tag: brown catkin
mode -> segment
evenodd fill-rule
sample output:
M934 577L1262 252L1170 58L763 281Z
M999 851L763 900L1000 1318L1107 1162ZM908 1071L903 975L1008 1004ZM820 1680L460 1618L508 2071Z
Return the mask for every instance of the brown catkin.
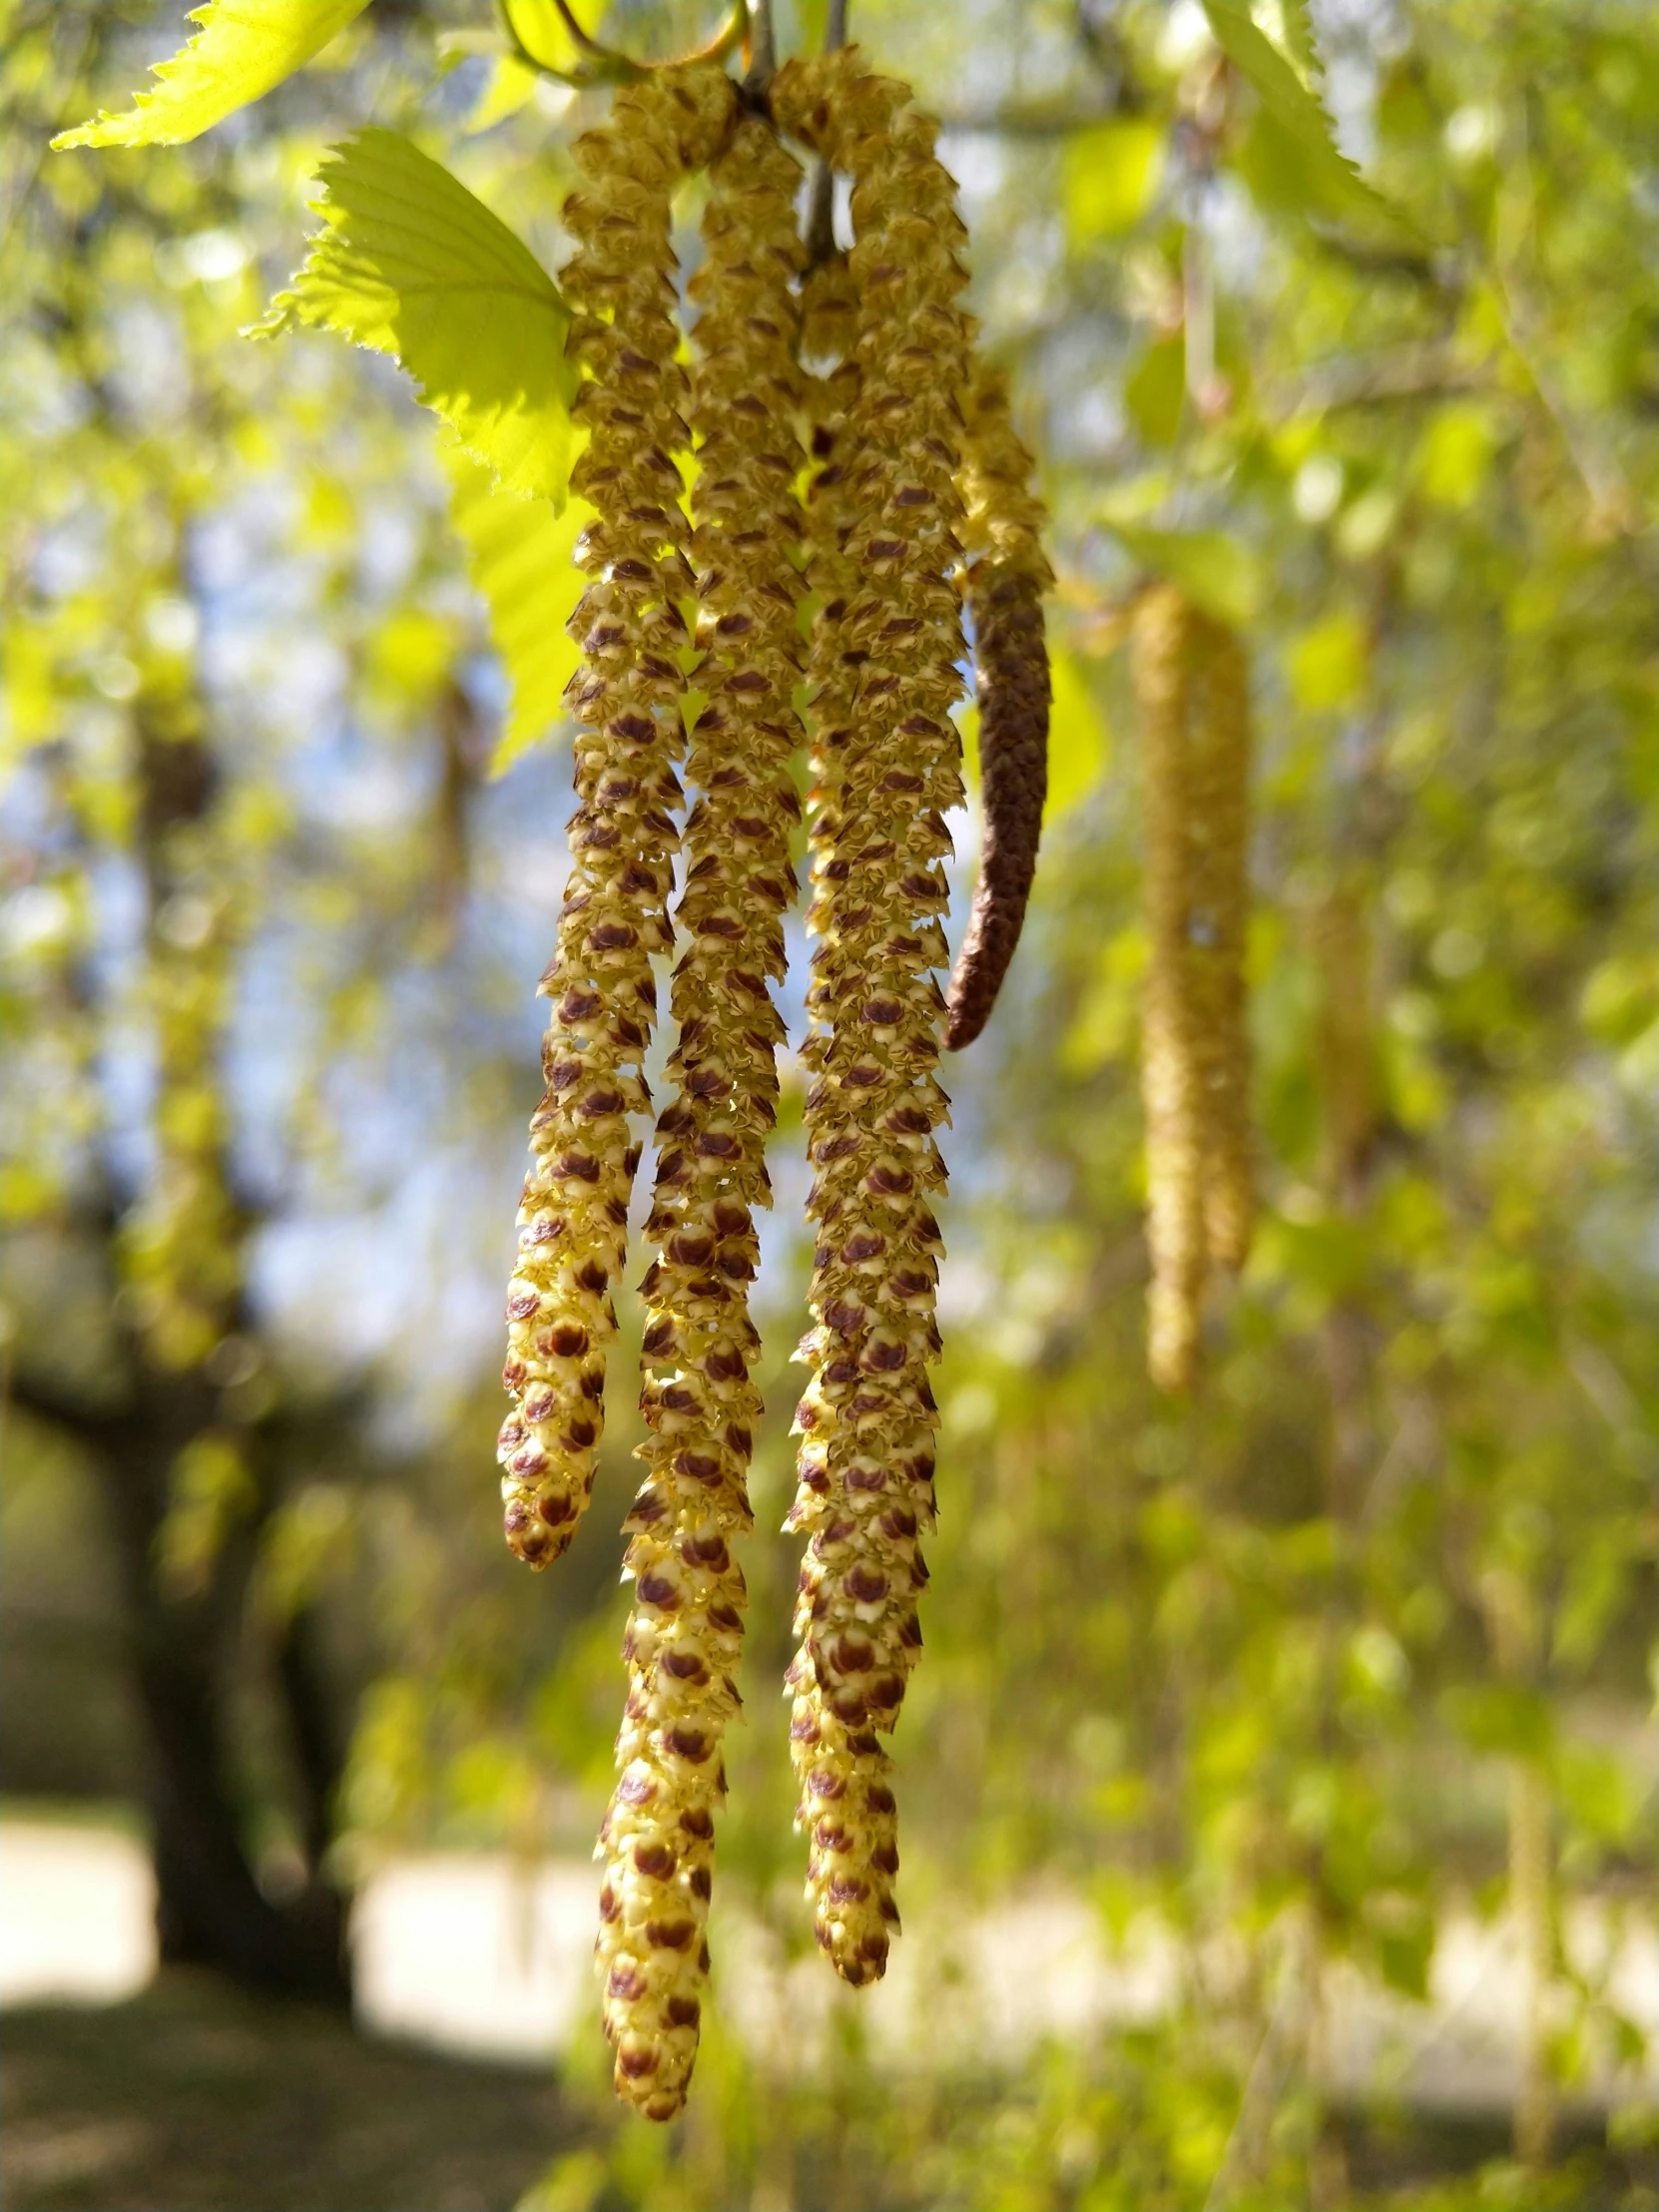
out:
M569 348L587 375L576 406L590 439L571 481L597 511L576 552L592 580L570 624L584 659L566 694L576 721L575 780L580 805L569 826L571 855L555 954L540 986L553 1005L542 1057L547 1088L530 1127L533 1160L518 1216L519 1255L507 1299L508 1353L502 1380L514 1402L498 1438L508 1544L534 1567L544 1567L567 1547L592 1489L602 1423L606 1352L616 1328L611 1284L625 1261L629 1196L639 1152L628 1121L650 1105L641 1069L656 1014L651 958L672 945L667 910L675 849L683 680L676 656L687 640L677 601L693 589L675 453L687 443L670 237L672 192L681 176L710 158L729 119L734 91L717 68L666 72L618 90L608 123L577 140L573 155L587 183L565 203L564 224L578 243L561 280L578 315Z
M699 306L691 417L699 442L693 544L699 606L697 687L708 699L693 732L687 775L699 795L684 830L686 884L677 915L689 945L674 975L673 1008L680 1034L669 1067L675 1093L660 1118L644 1349L648 1475L627 1522L635 1594L625 1644L631 1684L618 1750L620 1777L600 1840L606 1867L597 1954L618 2091L651 2119L668 2120L682 2108L695 2058L709 1959L705 1933L712 1885L714 1821L725 1789L721 1737L739 1702L735 1681L746 1589L731 1544L752 1525L746 1478L760 1398L749 1373L761 1346L747 1309L759 1251L752 1210L770 1202L764 1147L776 1119L776 1048L785 1033L767 986L785 975L783 915L795 891L789 839L801 814L788 766L800 734L791 698L802 671L795 610L803 588L790 556L799 539L795 273L801 260L795 206L802 171L764 121L745 117L712 167L703 231L707 260L689 288Z
M806 1120L818 1241L811 1299L817 1324L801 1350L815 1373L800 1407L800 1488L789 1526L810 1532L796 1622L803 1646L791 1670L792 1728L817 1938L839 1974L856 1985L881 1975L895 1920L895 1815L879 1735L893 1728L920 1639L914 1602L926 1578L916 1536L932 1520L935 1406L926 1372L939 1353L934 1310L941 1239L929 1200L945 1179L934 1136L948 1104L936 1078L945 1008L933 971L944 965L946 810L960 801L959 751L949 709L959 695L958 472L968 345L952 182L933 154L935 127L909 108L903 86L863 74L854 49L788 67L773 86L779 123L852 178L851 370L837 387L845 422L820 421L817 447L833 438L813 502L814 579L827 597L814 640L813 978ZM826 327L835 323L832 287L817 304Z
M965 582L974 633L984 830L975 897L947 993L947 1046L957 1051L975 1040L986 1023L1017 945L1036 864L1046 790L1050 686L1041 597L1053 577L1041 550L1042 504L1027 488L1033 461L1012 428L1006 382L1000 370L984 362L976 367L966 406L963 541L972 559Z
M1244 968L1249 760L1248 667L1238 639L1168 584L1146 592L1135 614L1133 677L1141 716L1146 819L1145 892L1149 955L1143 1022L1143 1087L1147 1119L1149 1236L1153 1273L1149 1305L1149 1367L1161 1387L1184 1390L1196 1376L1201 1302L1208 1264L1241 1265L1249 1244L1252 1201Z

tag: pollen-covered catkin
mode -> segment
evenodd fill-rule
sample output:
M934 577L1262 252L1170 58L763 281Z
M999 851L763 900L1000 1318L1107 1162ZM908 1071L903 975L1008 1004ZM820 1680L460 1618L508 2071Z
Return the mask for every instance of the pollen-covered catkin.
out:
M1153 1275L1149 1304L1149 1367L1165 1389L1189 1388L1196 1375L1202 1295L1209 1262L1242 1265L1250 1235L1252 1189L1244 971L1249 755L1248 676L1243 650L1233 633L1201 612L1174 586L1161 584L1144 595L1135 616L1133 674L1141 718L1146 819L1146 912L1150 952L1143 1015L1143 1090L1147 1117L1148 1229Z
M800 1406L800 1491L789 1524L810 1534L801 1581L792 1729L818 1940L842 1978L859 1985L882 1974L894 1924L895 1816L879 1735L893 1728L920 1640L915 1601L926 1577L916 1537L932 1521L935 1407L926 1372L939 1351L934 1309L941 1240L929 1199L945 1179L933 1133L948 1108L936 1078L945 1006L932 971L944 965L946 810L960 800L959 752L949 710L959 695L962 642L956 586L959 448L968 345L952 182L933 156L934 127L908 108L903 86L861 74L854 49L789 67L773 87L779 121L851 177L852 375L841 386L845 415L812 502L815 581L822 562L827 604L815 635L814 952L807 1121L818 1242L811 1299L817 1324L802 1346L814 1376Z
M978 878L970 918L949 983L947 1046L956 1051L974 1041L985 1025L1017 945L1035 869L1046 791L1050 686L1041 597L1053 578L1041 548L1044 508L1028 487L1033 461L1011 426L1006 378L987 362L976 366L966 405L963 541L971 560L965 587L974 633L984 827Z
M569 348L586 373L576 409L591 438L572 476L573 489L597 510L576 551L592 580L571 622L584 657L566 695L578 727L574 747L578 809L569 826L571 857L555 953L540 986L553 1005L542 1057L547 1088L530 1126L533 1161L518 1215L519 1254L507 1300L508 1354L502 1380L514 1402L499 1435L507 1540L522 1559L541 1568L565 1550L591 1492L602 1424L606 1351L616 1327L611 1284L625 1261L629 1196L639 1152L629 1121L650 1105L641 1069L656 1014L651 958L672 945L667 909L675 849L683 680L676 654L688 642L677 602L693 588L675 452L687 443L670 237L672 191L681 175L708 160L727 124L734 95L728 78L712 67L665 73L619 89L610 120L578 141L573 154L586 182L565 204L564 223L578 243L561 280L578 313Z
M743 119L712 168L703 231L707 260L689 289L699 307L691 421L699 442L691 555L698 576L697 689L708 698L692 733L687 777L698 795L684 830L686 880L677 915L688 946L674 974L673 1096L660 1117L644 1344L647 1477L627 1523L635 1594L625 1645L631 1686L617 1755L621 1772L599 1846L607 1862L597 1952L618 2091L649 2117L666 2121L682 2108L695 2057L707 1970L714 1823L724 1791L721 1739L739 1700L734 1681L746 1592L731 1544L752 1525L746 1480L760 1398L749 1374L759 1349L746 1292L759 1256L753 1209L771 1202L764 1147L776 1119L776 1048L785 1034L768 986L785 975L784 913L795 892L789 840L801 813L788 765L800 735L791 697L802 672L795 611L802 587L790 556L799 539L795 274L801 261L795 206L802 170L760 118Z

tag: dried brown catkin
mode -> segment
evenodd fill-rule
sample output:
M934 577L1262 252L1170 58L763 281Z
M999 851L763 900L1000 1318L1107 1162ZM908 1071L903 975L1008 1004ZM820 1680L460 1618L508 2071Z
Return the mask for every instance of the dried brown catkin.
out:
M967 397L965 463L962 475L964 547L972 558L965 589L974 632L984 835L972 911L949 983L947 1046L957 1051L973 1041L985 1026L1017 945L1036 865L1046 788L1050 684L1041 597L1053 578L1040 546L1045 512L1027 486L1033 462L1010 425L1007 384L999 368L979 362Z
M1244 962L1247 895L1249 733L1247 662L1237 638L1167 584L1146 592L1135 613L1133 675L1141 719L1146 820L1145 893L1149 954L1143 1023L1143 1087L1147 1119L1149 1236L1153 1270L1149 1307L1149 1366L1163 1388L1186 1389L1196 1375L1201 1303L1208 1263L1240 1266L1248 1248L1252 1203Z
M854 1985L880 1976L894 1925L895 1813L879 1736L893 1727L920 1641L914 1602L926 1578L916 1536L932 1520L935 1406L926 1372L939 1353L934 1313L940 1241L929 1199L945 1178L933 1133L948 1109L936 1077L945 1008L933 971L944 965L946 810L962 796L951 706L960 694L961 629L955 587L961 418L968 349L952 182L933 156L934 126L908 108L905 87L863 74L855 49L782 71L773 91L779 122L851 177L851 370L840 386L846 414L814 500L815 577L827 600L815 637L814 952L807 1121L818 1242L811 1299L817 1324L802 1348L815 1374L801 1404L800 1492L789 1525L811 1533L801 1579L792 1727L817 1938L839 1974Z
M618 2091L651 2119L668 2120L683 2106L695 2056L709 1960L705 1932L712 1886L714 1823L725 1791L721 1738L734 1711L745 1585L731 1546L752 1525L746 1480L760 1398L749 1372L760 1348L746 1293L759 1256L753 1209L770 1201L764 1147L776 1119L776 1048L785 1035L768 986L785 975L783 915L795 892L789 838L801 816L788 765L800 733L791 698L802 671L795 607L803 587L789 556L799 539L795 273L801 260L795 204L802 171L763 120L745 117L712 167L703 231L707 259L690 289L699 307L691 421L699 441L692 549L699 605L697 686L709 699L693 731L687 774L698 795L684 831L685 887L677 915L689 945L674 975L673 1096L661 1115L644 1346L647 1477L627 1522L634 1599L625 1644L631 1682L618 1751L620 1775L600 1840L606 1867L597 1952Z
M718 68L702 67L655 76L618 90L610 120L578 141L573 152L587 184L567 200L563 220L578 244L561 279L578 316L569 347L586 372L577 417L591 434L572 486L598 510L576 553L593 579L571 623L584 657L566 696L579 726L574 748L579 807L569 826L571 859L554 957L540 986L553 1003L542 1056L547 1087L530 1129L533 1160L518 1215L519 1256L507 1295L508 1355L502 1378L514 1403L499 1436L507 1541L538 1569L563 1552L591 1493L602 1426L606 1352L616 1328L611 1286L625 1259L629 1197L638 1156L628 1119L650 1105L641 1070L656 1012L651 957L671 947L667 908L675 848L683 680L675 654L687 641L676 601L692 590L675 452L687 443L670 237L671 199L678 178L709 160L730 116L734 89Z

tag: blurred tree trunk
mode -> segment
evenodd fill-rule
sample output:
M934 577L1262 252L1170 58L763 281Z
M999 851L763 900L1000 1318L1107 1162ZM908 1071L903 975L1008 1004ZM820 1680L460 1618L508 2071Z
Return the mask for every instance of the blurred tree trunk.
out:
M176 1457L213 1419L212 1395L190 1378L169 1378L141 1388L136 1416L103 1459L105 1487L129 1610L133 1677L151 1741L149 1766L159 1951L164 1961L210 1965L241 1983L344 2003L348 1998L340 1899L322 1880L318 1862L327 1840L326 1805L303 1806L308 1880L296 1900L279 1908L261 1890L246 1847L228 1709L248 1582L246 1547L226 1543L205 1589L187 1594L171 1589L159 1566L158 1547Z
M350 1997L342 1900L326 1871L343 1732L313 1650L314 1624L301 1613L278 1644L271 1677L293 1748L295 1811L305 1862L305 1882L293 1899L276 1903L260 1886L246 1835L247 1792L235 1754L234 1691L250 1588L251 1532L222 1546L205 1584L182 1591L164 1570L161 1542L178 1455L219 1421L218 1392L200 1374L166 1375L140 1368L130 1399L114 1411L81 1407L62 1387L22 1373L10 1377L9 1393L23 1410L69 1429L91 1453L105 1504L100 1532L115 1551L126 1612L125 1644L146 1735L147 1797L157 1891L157 1944L163 1962L208 1965L242 1985L345 2005Z

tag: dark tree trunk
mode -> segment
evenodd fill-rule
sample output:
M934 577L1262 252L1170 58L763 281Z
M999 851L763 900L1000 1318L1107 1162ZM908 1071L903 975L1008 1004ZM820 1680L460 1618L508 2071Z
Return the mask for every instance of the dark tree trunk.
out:
M291 1616L278 1641L276 1653L276 1680L284 1703L293 1762L302 1845L308 1874L313 1883L320 1883L327 1851L332 1839L337 1795L343 1773L344 1755L334 1700L329 1695L318 1647L318 1622L313 1608L299 1607Z
M167 1508L170 1471L181 1449L213 1422L217 1393L198 1376L161 1376L141 1366L130 1404L119 1414L91 1412L49 1385L35 1389L14 1377L11 1393L26 1409L68 1425L91 1448L106 1500L105 1528L116 1550L127 1609L130 1668L145 1726L160 1954L164 1961L208 1965L247 1986L345 2005L350 1995L340 1897L318 1878L339 1767L337 1736L310 1648L311 1627L301 1616L286 1637L276 1671L293 1738L309 1883L297 1899L279 1906L261 1891L244 1845L238 1783L232 1758L228 1707L237 1632L247 1587L246 1559L226 1545L207 1590L189 1597L170 1593L159 1571L158 1540Z

